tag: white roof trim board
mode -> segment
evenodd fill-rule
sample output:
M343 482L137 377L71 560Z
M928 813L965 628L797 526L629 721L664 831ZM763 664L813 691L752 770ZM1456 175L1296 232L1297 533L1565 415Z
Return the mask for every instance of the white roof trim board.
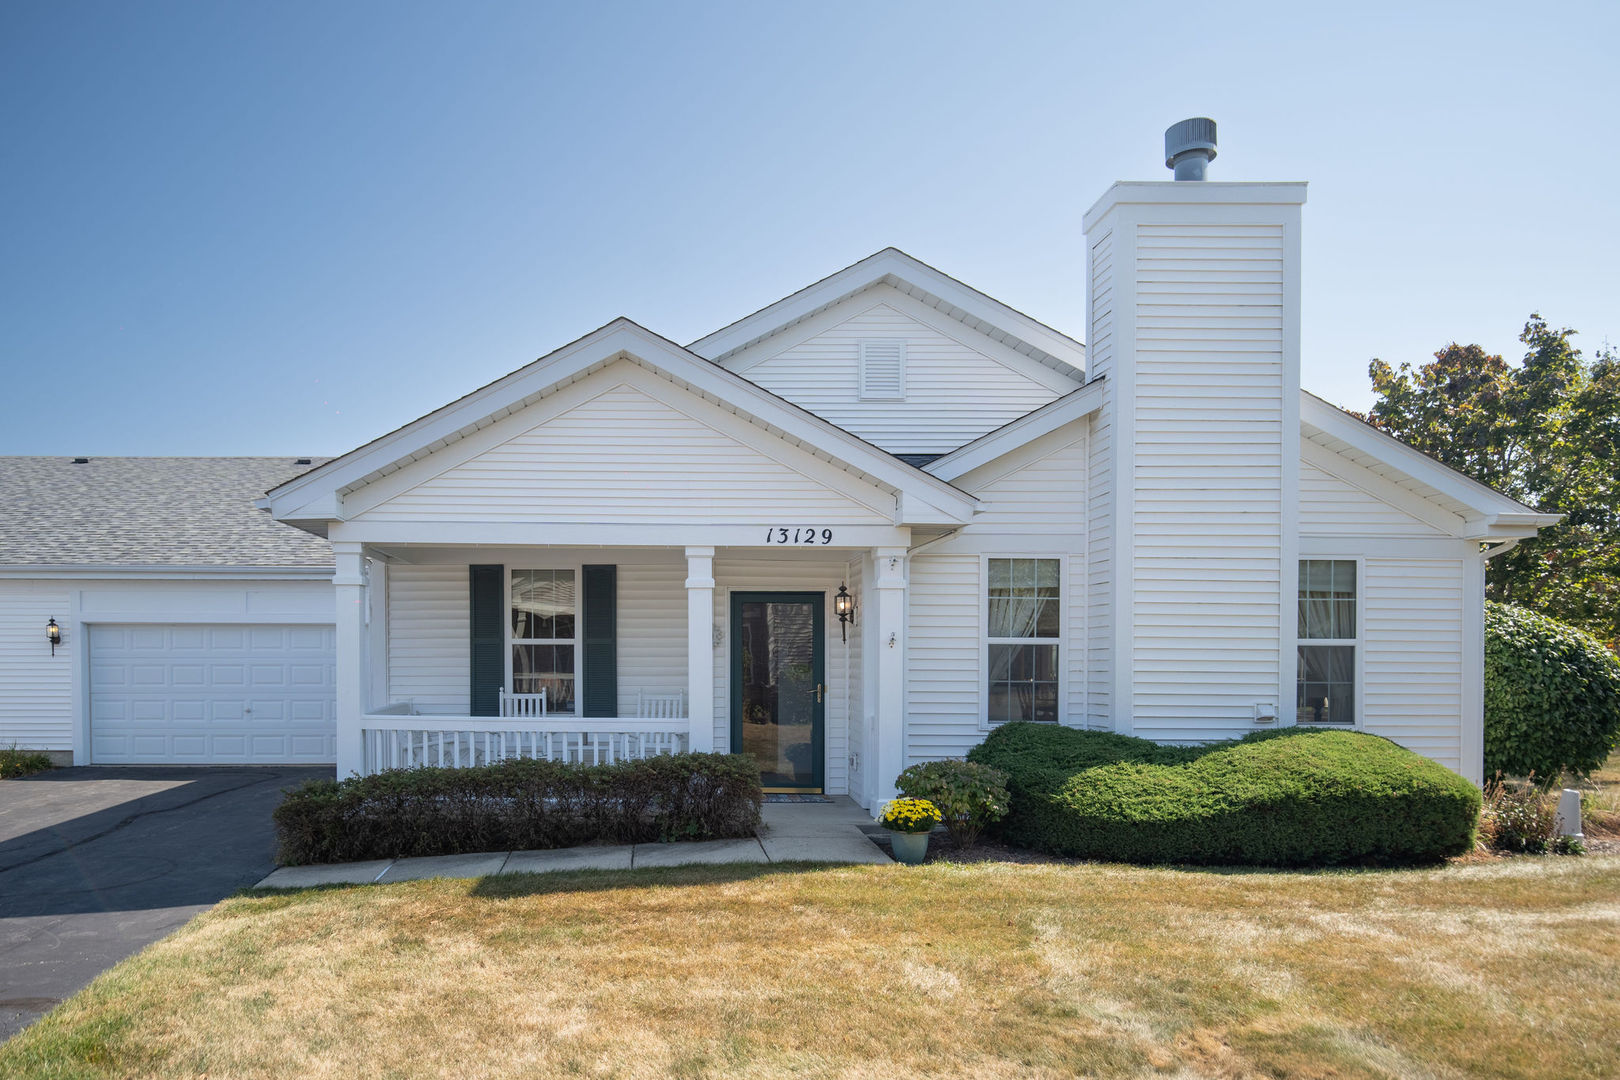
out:
M736 353L813 317L851 297L879 285L888 285L934 308L978 332L1073 379L1084 382L1085 354L1083 344L988 296L891 246L686 346L694 353L721 364Z
M623 317L588 335L421 418L271 490L263 502L278 518L294 521L342 520L341 496L490 425L618 360L628 359L669 379L672 383L767 430L798 451L840 466L854 476L899 495L908 512L922 514L915 524L957 524L970 520L975 498L727 370L717 366Z
M1302 390L1301 411L1302 438L1340 456L1454 514L1476 528L1480 539L1526 538L1535 535L1536 529L1557 523L1564 515L1535 510L1466 476L1312 394Z
M1103 385L1100 377L1085 386L1051 402L923 466L924 470L944 480L952 481L1100 408L1103 401Z

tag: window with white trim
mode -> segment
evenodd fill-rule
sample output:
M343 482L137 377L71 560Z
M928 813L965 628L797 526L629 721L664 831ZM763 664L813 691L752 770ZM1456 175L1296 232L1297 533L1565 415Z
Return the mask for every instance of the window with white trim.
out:
M1058 722L1061 605L1061 559L1024 558L990 558L988 562L987 608L988 664L987 721L992 725L1013 721Z
M903 400L905 395L905 373L906 343L903 339L885 338L860 341L859 346L859 390L861 400Z
M575 711L577 607L574 569L512 569L510 587L510 640L512 691L516 693L547 693L547 712L568 714Z
M1355 560L1306 559L1299 562L1298 625L1297 723L1351 725L1356 721L1356 687L1357 651L1360 645L1357 588L1357 564Z

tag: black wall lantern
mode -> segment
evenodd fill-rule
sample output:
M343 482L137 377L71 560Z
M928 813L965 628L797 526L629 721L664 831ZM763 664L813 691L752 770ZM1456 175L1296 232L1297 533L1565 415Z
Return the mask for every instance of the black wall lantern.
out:
M854 620L854 597L848 592L845 584L842 582L834 599L835 613L840 621L841 640L847 643L847 626Z
M46 630L47 636L51 649L51 653L54 657L55 648L61 643L61 629L53 617L48 620Z

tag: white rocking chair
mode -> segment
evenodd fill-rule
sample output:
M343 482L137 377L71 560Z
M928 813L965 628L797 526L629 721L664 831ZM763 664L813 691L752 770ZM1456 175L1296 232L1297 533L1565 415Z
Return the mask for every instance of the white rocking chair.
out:
M544 718L547 714L547 695L544 689L536 693L526 693L518 694L510 693L502 686L499 695L499 716L506 718Z
M648 693L642 690L638 695L638 717L645 719L686 719L685 691L669 693Z

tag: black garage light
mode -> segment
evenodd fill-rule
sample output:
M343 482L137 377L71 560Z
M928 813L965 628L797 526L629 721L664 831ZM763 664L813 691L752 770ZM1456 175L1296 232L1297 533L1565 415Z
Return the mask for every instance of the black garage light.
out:
M61 629L53 617L48 620L46 629L47 637L51 647L51 652L53 656L56 648L61 642Z
M853 621L854 615L854 597L848 592L845 584L841 583L834 600L835 613L840 621L841 640L847 643L847 625Z

